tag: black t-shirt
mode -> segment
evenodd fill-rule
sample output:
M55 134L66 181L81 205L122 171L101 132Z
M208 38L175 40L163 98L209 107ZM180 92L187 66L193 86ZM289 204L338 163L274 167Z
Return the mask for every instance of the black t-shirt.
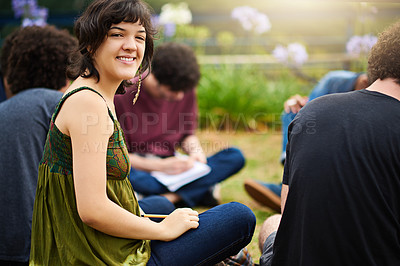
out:
M380 93L364 90L360 91L323 96L308 103L299 113L289 128L289 138L283 183L289 185L289 192L285 208L274 246L273 265L400 265L400 101Z

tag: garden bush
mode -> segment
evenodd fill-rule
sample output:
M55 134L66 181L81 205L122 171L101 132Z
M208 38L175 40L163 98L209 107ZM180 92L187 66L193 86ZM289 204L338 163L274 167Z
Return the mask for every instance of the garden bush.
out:
M283 104L286 99L294 94L307 95L314 85L306 81L299 79L287 70L283 69L279 71L270 71L258 65L245 65L241 66L229 65L202 65L202 76L197 90L199 110L199 124L200 128L207 128L217 130L233 130L264 131L273 128L275 129L280 126L280 115L283 109Z

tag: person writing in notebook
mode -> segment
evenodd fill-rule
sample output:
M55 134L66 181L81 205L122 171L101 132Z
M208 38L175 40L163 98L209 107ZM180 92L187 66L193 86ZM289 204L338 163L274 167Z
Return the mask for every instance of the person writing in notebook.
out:
M134 190L143 196L156 195L164 195L173 203L190 207L199 206L213 207L219 203L214 191L215 185L235 174L244 166L245 160L240 150L232 147L222 150L207 158L195 133L197 125L196 87L200 78L200 72L196 57L192 49L187 45L169 42L157 47L152 63L152 71L143 82L140 98L134 107L131 103L134 97L135 87L127 88L128 93L116 96L114 101L118 118L125 135L132 166L130 177ZM167 187L157 181L151 172L158 171L168 174L178 174L188 170L192 167L194 161L206 163L212 168L210 173L180 188L173 193L169 191ZM174 155L179 147L187 154L189 159Z

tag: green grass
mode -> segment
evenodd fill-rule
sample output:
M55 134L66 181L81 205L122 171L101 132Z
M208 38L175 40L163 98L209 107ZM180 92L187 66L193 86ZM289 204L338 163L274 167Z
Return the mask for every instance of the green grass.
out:
M226 131L212 131L206 129L198 132L203 148L208 155L212 154L225 147L232 146L240 147L246 158L246 165L240 172L222 183L221 190L221 194L223 203L234 201L240 202L252 209L257 219L257 225L255 233L251 242L247 247L255 263L258 263L260 254L258 247L258 234L263 221L274 213L269 209L259 204L250 198L244 189L243 182L247 179L255 179L267 182L280 182L283 168L279 162L279 158L281 150L281 137L280 132L253 133ZM199 212L204 211L204 209L198 209Z

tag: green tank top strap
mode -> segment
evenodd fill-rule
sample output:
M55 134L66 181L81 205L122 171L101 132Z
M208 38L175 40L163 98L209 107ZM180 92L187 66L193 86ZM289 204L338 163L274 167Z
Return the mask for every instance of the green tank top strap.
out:
M80 91L85 90L89 90L94 92L100 96L105 102L108 110L108 113L114 123L115 121L114 117L106 102L104 98L100 93L93 89L89 87L80 87L71 91L62 97L62 98L56 107L55 111L52 117L52 122L54 122L62 106L67 98L73 94Z

